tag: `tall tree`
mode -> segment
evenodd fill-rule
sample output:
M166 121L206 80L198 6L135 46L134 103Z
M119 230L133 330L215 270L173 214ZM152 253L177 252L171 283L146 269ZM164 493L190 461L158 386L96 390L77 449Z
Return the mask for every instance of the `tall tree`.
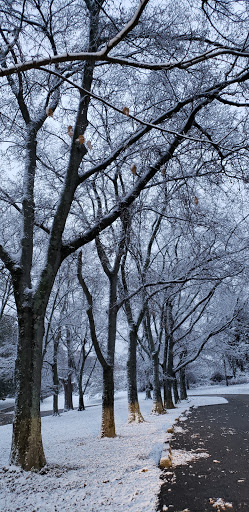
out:
M39 468L46 463L42 443L39 405L41 381L42 349L45 313L55 278L62 262L71 254L92 240L115 221L148 184L156 185L161 169L169 182L220 173L225 169L237 176L240 163L247 159L245 132L239 128L247 124L247 113L242 110L248 103L246 83L249 77L247 41L247 12L241 9L239 30L227 27L223 2L219 2L220 11L212 1L208 4L196 2L191 6L186 2L173 8L170 1L160 11L147 0L141 0L135 11L120 13L115 6L107 13L103 0L73 1L65 5L61 0L40 2L31 0L12 2L1 0L2 25L1 30L1 128L4 135L4 162L12 175L1 176L1 209L2 215L0 257L11 274L19 325L19 337L16 370L17 389L11 460L25 469ZM113 197L108 212L95 221L96 198L91 202L85 191L92 187L92 177L111 176L117 162L128 175L126 192L121 198ZM99 103L104 104L112 127L110 131L113 147L111 152L103 134L103 121L97 112ZM162 98L151 95L151 86L156 83L163 92ZM237 17L236 2L231 2L229 16ZM196 23L196 14L201 16L201 23ZM82 210L87 221L82 224ZM96 154L90 154L95 143ZM196 166L201 157L202 165ZM191 72L194 80L188 80Z

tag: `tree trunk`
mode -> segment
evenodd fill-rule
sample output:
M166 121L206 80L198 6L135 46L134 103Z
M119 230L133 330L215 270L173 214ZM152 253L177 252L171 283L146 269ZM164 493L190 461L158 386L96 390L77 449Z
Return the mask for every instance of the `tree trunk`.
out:
M103 385L102 408L102 416L101 433L101 437L115 437L116 435L115 429L114 414L114 374L112 366L108 366L103 369Z
M159 372L159 348L156 350L151 329L149 312L147 310L146 318L144 322L144 329L145 333L150 349L152 360L153 385L153 400L152 413L157 414L161 414L165 413L162 401L160 385Z
M174 374L173 386L174 400L175 404L179 403L180 401L178 390L177 380L175 375Z
M73 373L69 372L67 379L63 379L64 391L64 411L74 410L73 409L73 402L72 393L73 389L72 380L72 374Z
M186 383L185 368L182 368L180 371L180 399L182 400L186 400L187 398L187 388Z
M164 397L165 405L166 409L171 409L175 408L172 398L172 381L170 378L166 377L165 386L165 399Z
M226 387L227 386L229 385L227 373L226 363L225 356L223 359L224 371L226 383Z
M79 401L78 411L83 411L85 410L84 399L84 395L82 387L83 374L86 357L85 356L85 351L83 346L82 355L82 360L80 368L79 378L78 383Z
M32 308L28 307L18 311L19 333L19 337L18 350L16 364L16 401L11 453L11 464L19 465L25 470L40 469L44 466L46 462L43 449L41 433L40 404L41 376L42 344L44 329L43 319L34 320L34 316Z
M135 422L140 423L144 421L143 417L141 413L138 400L137 385L137 368L136 359L137 337L136 332L132 329L130 329L129 336L129 345L127 367L128 394L128 422L130 423Z
M164 409L162 400L160 384L159 373L159 358L158 353L157 351L152 354L153 379L153 402L152 413L157 414L161 414L165 413L165 409Z
M167 330L167 340L166 342L168 346L167 351L166 378L166 408L171 409L175 408L172 398L172 387L174 378L173 369L173 354L174 342L172 332L173 326L172 304L168 300L166 308L166 314L167 322L166 320Z
M128 423L135 422L140 423L144 421L143 417L141 413L139 404L138 400L137 385L137 335L140 324L144 315L140 314L136 325L135 322L134 324L132 310L130 301L127 299L124 304L124 307L129 327L129 346L128 350L127 373L128 397ZM128 288L126 279L125 268L125 264L127 253L126 251L121 267L121 273L123 286L126 296L128 296Z
M60 337L60 332L56 338L55 336L53 350L54 348L53 357L52 373L53 375L53 415L55 416L59 414L58 402L59 386L58 368L57 363L58 353L58 349Z
M78 411L84 411L85 409L84 401L84 397L82 389L82 388L83 387L79 388L79 402Z
M148 384L145 390L145 397L146 401L148 399L152 399L150 385Z
M118 310L117 307L117 279L118 267L115 272L109 273L109 298L108 321L107 361L108 364L103 368L103 385L102 408L102 414L101 437L115 437L116 435L115 431L114 408L114 365L115 345L116 339L117 317Z

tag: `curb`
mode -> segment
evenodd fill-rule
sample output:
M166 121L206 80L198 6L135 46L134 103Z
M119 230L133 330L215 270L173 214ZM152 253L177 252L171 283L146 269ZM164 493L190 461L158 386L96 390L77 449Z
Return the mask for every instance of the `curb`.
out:
M172 467L172 454L171 441L167 441L166 443L165 441L163 448L160 461L159 464L159 468L162 469L166 469Z

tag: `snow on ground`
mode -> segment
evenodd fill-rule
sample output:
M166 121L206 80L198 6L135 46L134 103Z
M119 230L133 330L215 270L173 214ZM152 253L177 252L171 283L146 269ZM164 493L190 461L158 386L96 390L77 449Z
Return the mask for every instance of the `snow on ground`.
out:
M188 391L188 395L190 396L201 395L210 395L210 394L214 395L218 394L222 395L239 394L249 394L249 383L244 383L246 384L228 385L230 386L222 385L217 385L201 387L198 387L194 389Z
M227 402L222 397L195 397L183 402L175 409L164 415L156 416L150 414L152 402L140 396L140 404L145 423L132 425L127 423L127 400L124 393L118 393L115 403L115 412L117 437L113 439L99 439L101 416L101 406L98 398L83 412L71 411L56 417L51 416L42 418L42 433L47 465L40 473L24 472L13 466L8 467L8 460L11 441L11 425L0 426L0 510L6 512L84 512L119 512L152 512L155 508L160 485L160 471L158 467L164 441L170 438L170 434L166 434L167 430L181 414L186 414L191 406L196 406ZM46 399L41 406L46 409L52 400Z
M172 466L175 467L179 465L184 465L189 463L200 458L208 458L210 455L206 452L199 452L180 450L174 450L173 448L172 453Z

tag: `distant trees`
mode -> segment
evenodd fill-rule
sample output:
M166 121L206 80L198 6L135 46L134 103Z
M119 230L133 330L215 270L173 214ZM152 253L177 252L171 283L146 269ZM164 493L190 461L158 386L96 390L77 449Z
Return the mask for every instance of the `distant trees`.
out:
M16 353L17 335L17 331L16 320L14 316L8 315L3 315L0 320L0 399L5 399L7 395L13 396L15 387L14 384L14 372Z
M17 327L15 313L13 306L13 292L9 273L2 267L0 270L0 399L4 399L9 394L13 396L15 387L14 384L14 373L16 353L17 337Z
M117 289L122 256L123 233L108 255L104 249L112 228L142 193L146 199L144 216L150 224L149 203L155 209L158 187L164 190L159 199L161 203L172 201L164 215L172 220L174 228L164 250L160 242L161 257L165 259L163 281L180 281L217 279L221 240L209 227L217 223L218 204L236 211L237 219L241 220L240 212L232 201L231 179L241 179L241 195L245 195L248 164L247 144L248 122L248 12L243 3L238 13L235 2L171 2L159 7L149 0L142 0L130 8L113 5L107 10L104 0L88 0L66 4L60 0L40 2L31 0L11 2L0 0L2 23L0 32L1 42L1 117L2 163L0 198L1 221L0 234L0 257L11 276L19 329L16 369L16 408L13 429L11 461L25 469L40 468L46 463L42 443L39 405L41 386L42 357L46 313L55 280L62 263L81 248L96 239L101 263L110 285L109 334L107 355L102 360L105 378L106 420L112 426L102 430L105 435L115 434L112 412ZM158 318L154 320L151 308L147 307L143 327L155 361L160 341L156 334ZM193 233L191 258L185 257L174 266L172 252L188 253L183 237L181 252L175 240L182 229L183 216L187 221L187 233ZM236 262L232 255L246 249L242 240L236 250L231 245L232 237L227 244L223 266L229 275L236 274ZM206 262L213 260L217 265L206 268ZM87 300L91 312L91 292ZM167 228L161 240L169 235ZM238 23L227 24L228 18ZM100 209L99 196L104 205ZM147 281L142 287L153 285ZM201 242L205 236L204 249Z

